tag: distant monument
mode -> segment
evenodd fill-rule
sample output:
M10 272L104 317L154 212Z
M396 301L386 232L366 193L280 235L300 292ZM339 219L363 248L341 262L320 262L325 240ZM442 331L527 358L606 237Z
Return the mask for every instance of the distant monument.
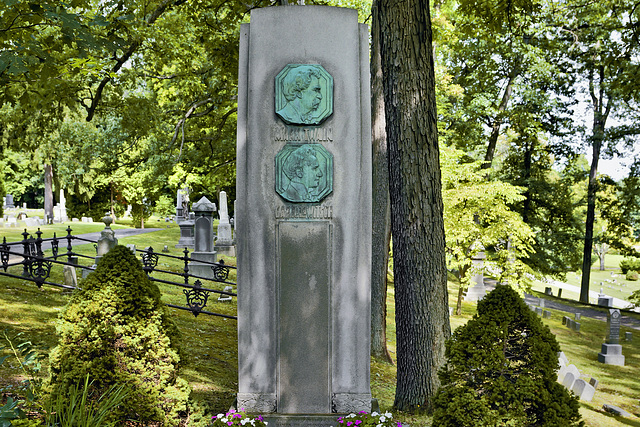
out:
M219 201L220 205L219 214L219 222L217 230L217 237L215 243L215 251L220 255L235 256L235 249L233 241L230 221L228 213L227 192L221 191L219 195Z
M238 109L237 166L237 209L234 214L238 273L238 364L239 374L238 407L263 415L270 426L313 427L336 425L336 414L371 411L370 368L371 161L370 85L369 76L369 38L367 25L358 24L356 10L318 6L260 8L252 11L250 23L241 26ZM224 235L219 227L219 244Z
M214 248L213 219L213 214L216 210L216 205L208 200L206 197L202 197L199 201L193 204L192 208L195 216L194 223L194 229L195 233L194 240L194 250L191 254L192 261L189 264L189 273L198 276L213 279L214 276L211 263L216 262L217 258Z
M598 355L598 361L602 363L623 366L625 365L625 357L622 353L622 347L620 344L621 313L619 309L609 309L607 315L608 332L605 343L601 347L601 351Z
M194 233L195 219L190 219L189 208L188 201L189 203L189 189L185 187L184 189L179 189L177 193L176 214L176 221L180 228L180 237L178 243L174 246L177 248L183 248L194 249L195 245L195 237Z

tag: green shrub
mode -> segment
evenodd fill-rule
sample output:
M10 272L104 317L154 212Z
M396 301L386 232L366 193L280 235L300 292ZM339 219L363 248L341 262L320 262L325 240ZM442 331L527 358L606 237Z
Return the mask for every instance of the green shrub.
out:
M559 345L550 330L510 287L499 285L482 300L478 302L478 313L464 326L458 328L446 345L447 364L438 372L442 384L435 397L433 425L441 427L512 426L581 426L578 401L557 381L557 374Z
M633 271L629 270L631 271L627 271L625 275L625 279L628 281L637 281L639 277L639 275L637 271Z
M89 395L98 397L114 386L126 385L130 391L125 405L112 412L112 420L134 419L144 423L155 423L166 426L178 425L180 415L186 413L189 390L187 382L178 377L179 354L177 344L177 329L169 317L166 307L160 302L160 292L157 286L151 282L143 271L140 263L125 246L117 246L100 260L95 272L84 281L81 291L76 292L61 313L57 328L60 343L50 354L52 399L64 398L70 399L69 391L77 388L78 384L83 384L87 375L92 379Z
M630 271L640 272L640 259L638 258L624 258L619 264L622 274L626 274Z

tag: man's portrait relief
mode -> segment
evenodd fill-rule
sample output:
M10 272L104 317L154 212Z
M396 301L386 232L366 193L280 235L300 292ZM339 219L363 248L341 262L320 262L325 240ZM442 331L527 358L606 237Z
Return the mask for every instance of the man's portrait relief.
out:
M276 113L286 124L301 125L318 125L331 114L333 109L333 79L322 66L309 64L288 64L278 75L275 80L276 84L275 98Z
M288 144L276 155L276 190L285 200L296 203L301 202L318 202L332 192L333 159L331 154L319 144Z

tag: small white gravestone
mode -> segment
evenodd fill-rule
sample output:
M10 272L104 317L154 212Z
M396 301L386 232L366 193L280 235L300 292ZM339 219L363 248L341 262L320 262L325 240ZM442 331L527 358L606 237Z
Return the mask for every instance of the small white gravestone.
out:
M581 400L589 402L592 400L595 393L595 388L593 387L583 379L578 378L575 381L571 389L578 397Z
M228 302L232 301L232 296L223 294L220 294L219 298L218 296L218 301L221 302ZM233 292L233 288L230 286L225 286L224 291L225 292Z
M567 372L562 382L562 385L569 390L571 390L576 379L577 379L576 375L572 372Z
M558 373L558 382L562 383L563 385L567 374L571 373L573 376L573 382L575 379L580 377L580 373L577 367L573 364L570 364L560 369Z
M63 265L63 272L65 284L67 286L76 288L77 286L77 278L76 271L75 267L67 265Z

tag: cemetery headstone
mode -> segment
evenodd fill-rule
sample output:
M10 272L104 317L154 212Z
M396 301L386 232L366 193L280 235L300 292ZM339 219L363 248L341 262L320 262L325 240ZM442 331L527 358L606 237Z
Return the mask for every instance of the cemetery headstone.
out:
M603 287L602 288L603 283L601 281L601 288L598 297L597 305L607 307L613 307L613 298L604 294Z
M632 341L632 332L625 332L625 341L630 342Z
M64 277L65 285L71 287L77 287L77 278L76 271L75 267L67 265L63 265L63 273Z
M617 416L628 417L632 416L631 415L630 413L616 406L608 404L603 404L603 408L605 411Z
M188 210L188 188L178 190L178 196L180 204L176 208L176 221L180 228L180 237L178 243L174 246L177 248L182 248L195 249L195 218L191 220Z
M15 208L13 197L11 194L7 194L5 198L5 206L7 209L11 209Z
M302 427L335 425L335 413L371 411L370 370L371 157L370 124L369 37L366 25L358 24L356 10L319 6L259 8L252 11L250 23L241 26L238 114L236 241L238 272L238 406L255 413L263 413L270 426L291 426Z
M220 294L219 298L218 296L218 301L221 302L228 302L232 301L232 296L223 294ZM230 286L225 286L224 291L225 292L233 292L233 288Z
M486 294L486 289L484 283L484 277L482 269L486 255L483 249L472 256L472 262L475 273L471 279L470 289L469 287L464 298L465 301L478 301L484 298ZM481 245L478 241L474 245Z
M226 192L221 191L219 195L220 208L219 213L219 222L217 232L217 237L215 243L215 249L218 254L222 255L235 256L235 249L233 242L231 226L229 219Z
M101 232L100 238L98 239L97 246L97 253L95 263L97 265L102 256L106 255L111 249L117 245L118 241L115 236L115 232L110 228L110 226L114 220L107 214L102 220L105 224L105 228Z
M606 342L602 344L600 353L598 353L598 361L602 363L615 365L624 366L625 362L625 357L622 353L622 347L620 344L620 336L621 314L619 309L609 309L607 314L608 332Z
M216 210L216 205L208 200L206 197L202 197L198 202L193 204L192 209L195 215L194 228L195 235L194 238L194 246L195 250L191 254L191 261L189 264L189 272L194 275L211 279L215 277L210 263L216 262L217 256L214 247L213 224L213 214Z
M578 378L575 381L571 389L576 395L579 399L588 402L592 401L593 397L595 393L595 388L593 387L583 379Z
M563 380L562 381L562 385L569 390L571 390L575 381L577 378L574 372L568 371L565 375Z
M179 223L182 221L189 219L189 188L185 187L177 191L176 200L176 222Z
M574 314L574 319L577 321L581 320L581 313L577 312L575 313Z

